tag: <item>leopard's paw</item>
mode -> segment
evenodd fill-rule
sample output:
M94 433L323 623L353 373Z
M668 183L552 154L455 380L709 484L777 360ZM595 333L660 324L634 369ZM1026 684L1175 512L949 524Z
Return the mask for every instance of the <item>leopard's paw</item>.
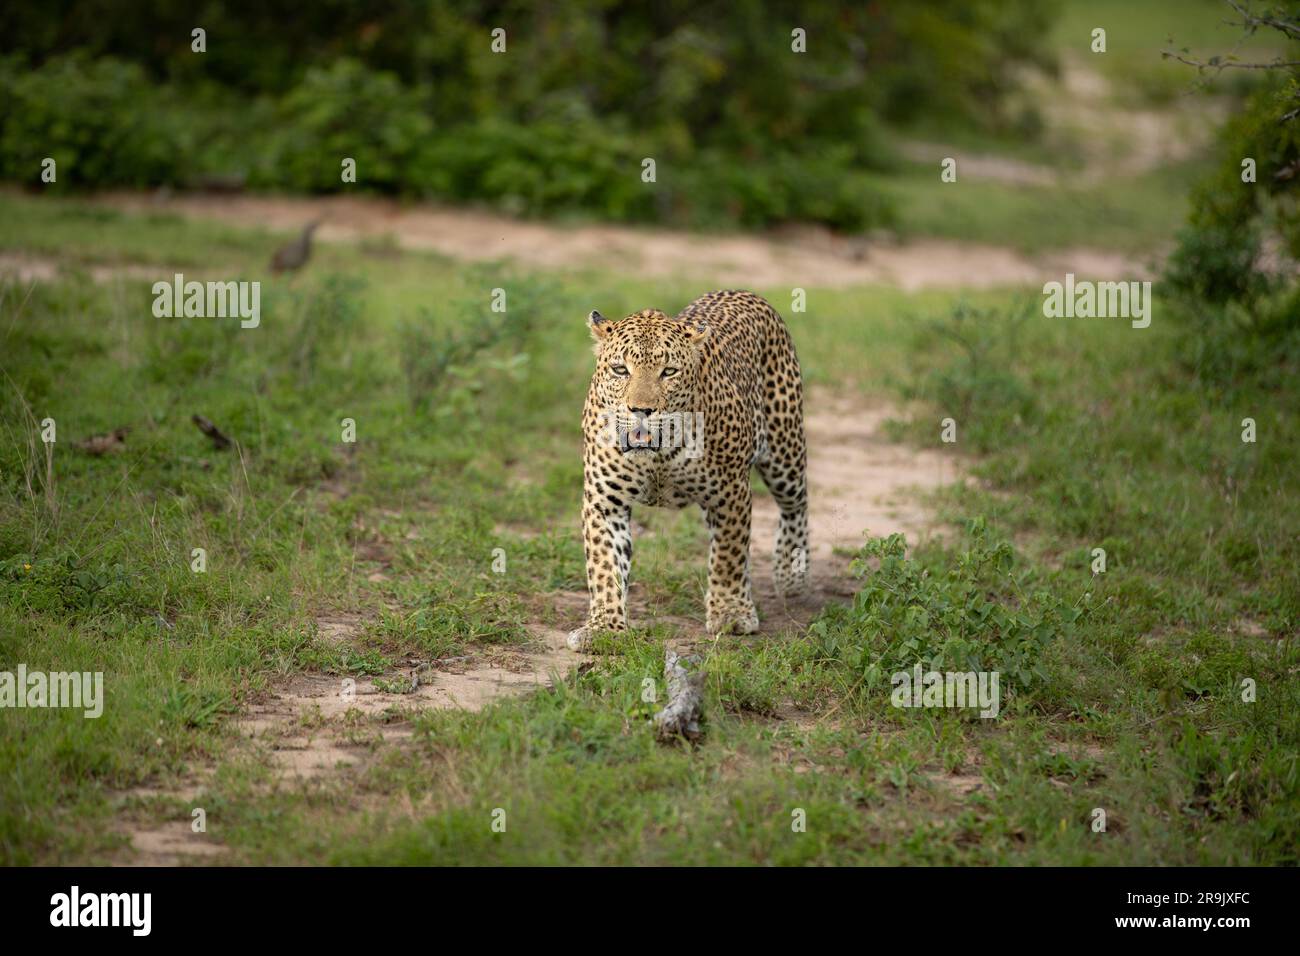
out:
M805 573L801 575L793 575L782 578L777 578L774 583L777 595L786 600L794 600L806 597L810 592L808 577Z
M802 548L794 548L788 556L779 547L773 557L773 578L777 595L786 600L801 598L809 594L809 576L806 550Z
M567 645L571 650L581 653L589 651L592 645L592 630L589 625L585 625L568 633L566 641Z
M726 634L744 635L757 633L759 629L759 619L755 608L751 605L747 608L737 608L707 612L706 629L711 636L720 636Z

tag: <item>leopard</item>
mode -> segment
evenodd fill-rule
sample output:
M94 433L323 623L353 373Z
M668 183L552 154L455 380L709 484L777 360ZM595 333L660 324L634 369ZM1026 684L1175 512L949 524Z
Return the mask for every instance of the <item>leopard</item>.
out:
M750 555L753 490L750 469L756 470L780 511L773 563L773 582L779 598L798 598L808 589L808 493L802 375L792 336L779 312L761 296L745 290L719 290L701 295L672 317L652 307L613 321L592 310L587 317L595 363L582 418L583 448L582 531L589 602L586 622L566 636L569 648L588 651L598 633L628 631L627 592L632 556L632 506L675 508L697 505L704 513L709 538L704 625L709 636L757 634L760 624L753 596Z

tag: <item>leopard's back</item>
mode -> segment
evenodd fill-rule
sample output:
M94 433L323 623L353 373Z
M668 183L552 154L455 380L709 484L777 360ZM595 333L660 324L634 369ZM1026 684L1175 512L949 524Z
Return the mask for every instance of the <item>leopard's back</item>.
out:
M799 364L791 336L781 316L764 298L745 290L719 290L698 297L679 313L676 319L705 326L711 331L704 345L704 366L699 399L710 457L716 456L719 462L743 458L756 464L770 459L773 443L797 444L801 461L803 452L802 387Z

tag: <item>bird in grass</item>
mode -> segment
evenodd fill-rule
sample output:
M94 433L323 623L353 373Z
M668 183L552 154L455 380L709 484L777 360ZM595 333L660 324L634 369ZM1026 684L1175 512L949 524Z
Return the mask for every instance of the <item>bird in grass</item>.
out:
M316 220L307 224L298 238L282 247L274 254L270 267L273 274L278 275L284 272L291 272L296 271L306 264L310 256L312 235L320 224L320 220Z

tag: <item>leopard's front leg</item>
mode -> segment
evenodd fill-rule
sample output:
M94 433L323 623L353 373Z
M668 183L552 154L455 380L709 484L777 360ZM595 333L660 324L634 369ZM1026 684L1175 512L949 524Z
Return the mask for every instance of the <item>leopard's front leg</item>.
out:
M630 526L630 507L622 501L584 492L583 529L586 572L590 602L586 624L568 634L567 645L576 652L588 649L595 634L601 631L623 631L627 629L626 599L626 584L630 568L632 545Z
M728 633L749 634L758 631L759 621L752 597L749 562L752 496L747 469L725 482L720 490L705 506L710 535L706 624L708 632L713 635Z

